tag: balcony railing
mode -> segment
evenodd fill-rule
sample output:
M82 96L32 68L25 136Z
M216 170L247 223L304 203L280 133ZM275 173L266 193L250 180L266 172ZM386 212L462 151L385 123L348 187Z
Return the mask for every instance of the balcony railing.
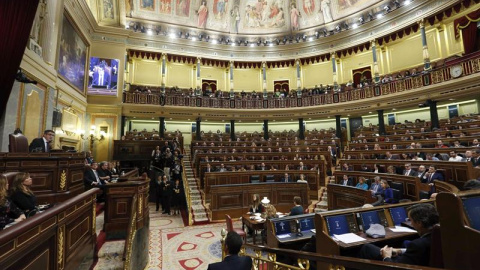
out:
M279 98L269 97L265 99L261 97L253 98L240 98L208 97L192 96L178 93L174 94L169 93L164 98L156 93L123 92L123 103L176 106L214 108L231 109L249 109L290 108L316 106L339 103L372 98L407 91L441 83L454 79L451 75L450 68L455 65L460 65L463 71L461 76L468 76L480 72L480 55L476 53L450 62L445 65L427 73L421 73L414 76L407 77L384 83L377 84L357 89L346 90L336 93L331 93L312 95L304 95L301 97L289 97Z

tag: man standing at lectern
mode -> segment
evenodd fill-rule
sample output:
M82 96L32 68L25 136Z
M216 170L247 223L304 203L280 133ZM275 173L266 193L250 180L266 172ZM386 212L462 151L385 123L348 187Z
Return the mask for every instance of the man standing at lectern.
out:
M52 142L54 135L55 137L55 132L52 130L45 130L42 137L33 139L29 146L29 151L32 152L50 152L51 148L50 143Z

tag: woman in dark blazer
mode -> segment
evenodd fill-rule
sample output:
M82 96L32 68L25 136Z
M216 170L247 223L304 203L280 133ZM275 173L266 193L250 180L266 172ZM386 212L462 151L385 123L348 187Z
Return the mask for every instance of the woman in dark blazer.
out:
M28 173L22 172L17 174L13 182L10 198L13 203L17 206L23 211L25 212L26 216L29 216L29 213L36 209L36 198L34 194L30 188L32 184L32 179Z
M249 212L253 214L254 213L263 213L265 211L263 206L260 202L260 196L258 194L254 194L253 196L252 203L251 208L250 206Z
M387 203L396 203L396 199L395 201L393 194L393 190L390 187L387 181L385 180L381 180L381 185L383 189L383 194L384 202Z

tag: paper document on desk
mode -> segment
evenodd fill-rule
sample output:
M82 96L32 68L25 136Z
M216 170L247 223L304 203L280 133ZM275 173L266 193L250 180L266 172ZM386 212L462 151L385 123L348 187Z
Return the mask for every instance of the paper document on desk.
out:
M347 233L345 234L338 235L334 234L334 237L338 240L343 242L347 244L364 241L367 240L353 233Z
M278 235L276 236L280 239L291 237L290 236L289 234L284 234L282 235Z
M407 227L399 226L395 226L395 228L388 228L393 232L418 232L414 230Z

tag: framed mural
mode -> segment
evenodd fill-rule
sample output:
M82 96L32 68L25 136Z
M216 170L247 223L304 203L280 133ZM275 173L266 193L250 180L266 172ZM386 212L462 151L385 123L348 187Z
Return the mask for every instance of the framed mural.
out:
M81 35L79 30L74 25L70 17L67 12L64 12L61 29L61 33L58 44L57 70L60 77L68 84L84 95L85 95L86 76L87 66L87 58L89 46L85 38Z
M119 68L119 59L109 59L105 58L91 57L90 59L88 75L88 86L87 95L100 95L117 96L117 88Z

